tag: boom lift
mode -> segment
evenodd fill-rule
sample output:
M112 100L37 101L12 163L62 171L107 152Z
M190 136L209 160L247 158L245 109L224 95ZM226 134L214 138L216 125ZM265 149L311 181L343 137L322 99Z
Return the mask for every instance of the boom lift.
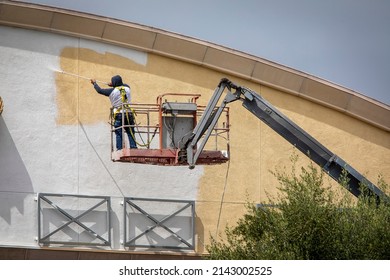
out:
M360 185L366 185L371 195L374 195L379 203L380 198L387 197L383 192L367 179L338 156L333 153L293 122L257 93L248 88L237 85L224 77L220 82L205 110L201 119L197 124L192 133L186 135L186 139L181 139L184 144L180 152L182 161L186 160L190 168L194 168L200 155L220 116L227 104L239 100L243 102L243 106L298 149L306 155L334 179L338 181L345 169L349 180L348 189L353 195L358 196L361 194ZM226 88L229 90L219 106L217 104Z

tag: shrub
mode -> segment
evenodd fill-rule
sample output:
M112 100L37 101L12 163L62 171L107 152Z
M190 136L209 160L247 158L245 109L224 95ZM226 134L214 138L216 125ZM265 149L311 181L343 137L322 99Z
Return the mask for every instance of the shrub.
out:
M246 203L247 212L234 227L225 227L226 240L219 241L211 236L211 242L207 249L209 253L208 259L276 259L283 260L302 259L306 260L315 259L390 259L390 208L389 204L382 203L378 205L375 200L364 191L365 186L361 186L363 193L356 201L350 198L350 194L346 192L336 192L329 187L324 187L324 173L311 164L305 168L301 168L299 174L296 170L296 159L293 159L293 166L291 174L281 171L273 172L280 184L279 188L280 194L276 199L268 197L275 207L258 208L252 203ZM380 176L378 186L383 190L389 188ZM346 173L340 180L340 185L346 185L347 181Z

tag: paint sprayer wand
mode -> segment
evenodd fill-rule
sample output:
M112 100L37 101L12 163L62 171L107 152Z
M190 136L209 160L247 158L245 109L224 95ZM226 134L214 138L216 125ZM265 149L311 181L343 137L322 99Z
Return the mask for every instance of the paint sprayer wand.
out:
M67 72L58 70L55 70L55 71L60 73L63 74L72 76L76 77L90 81L92 79L84 76L83 76L72 73ZM101 83L106 85L110 85L106 82L96 80L96 82Z

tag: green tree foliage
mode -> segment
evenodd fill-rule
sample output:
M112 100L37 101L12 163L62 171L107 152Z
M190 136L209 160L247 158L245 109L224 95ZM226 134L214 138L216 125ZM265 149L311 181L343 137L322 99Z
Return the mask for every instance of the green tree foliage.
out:
M252 203L247 203L247 213L238 222L236 226L225 228L226 238L223 242L211 237L211 244L206 248L209 252L208 259L276 259L283 260L302 259L306 260L315 259L390 259L390 205L383 203L377 204L375 200L364 192L365 186L361 186L364 194L356 202L348 192L335 192L329 187L324 187L324 174L311 164L305 168L301 168L300 173L296 172L296 159L295 158L291 174L282 171L273 172L280 184L279 189L281 194L276 198L269 198L276 207L255 207ZM378 185L382 190L389 188L387 184L379 177ZM340 185L346 185L347 181L346 173L340 180Z

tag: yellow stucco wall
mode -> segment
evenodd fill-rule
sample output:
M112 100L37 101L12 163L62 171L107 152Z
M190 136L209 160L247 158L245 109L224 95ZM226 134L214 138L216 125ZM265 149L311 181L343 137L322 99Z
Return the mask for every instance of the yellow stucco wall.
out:
M269 170L290 165L290 158L294 149L289 143L242 107L240 102L230 104L230 120L231 128L230 137L231 159L229 163L204 167L204 175L198 183L198 195L196 203L197 225L196 231L198 237L197 252L202 253L211 233L215 236L223 231L226 225L233 225L245 210L244 206L247 201L267 202L267 193L275 194L277 182ZM374 182L379 174L383 174L386 181L390 183L390 137L389 133L342 113L298 97L235 77L230 77L235 83L249 87L259 93L320 142ZM140 103L154 103L158 95L168 92L187 93L201 93L199 104L206 105L220 79L226 75L203 67L152 54L147 54L147 65L141 65L129 59L110 53L101 54L89 49L67 48L61 52L60 70L109 82L111 76L119 74L123 77L124 81L132 86L133 102ZM108 99L95 93L89 81L57 72L56 78L58 114L56 122L60 125L75 125L79 122L91 124L107 120L110 105ZM305 165L310 161L301 155L301 164Z

